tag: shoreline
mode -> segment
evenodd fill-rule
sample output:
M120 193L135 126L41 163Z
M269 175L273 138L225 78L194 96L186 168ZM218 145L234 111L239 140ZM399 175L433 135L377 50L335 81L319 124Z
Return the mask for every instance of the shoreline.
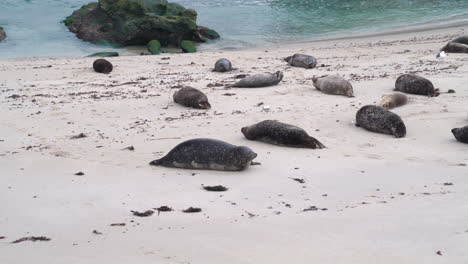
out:
M430 264L467 264L468 225L460 219L467 219L468 165L467 145L456 141L449 130L467 124L468 74L468 54L453 54L436 60L437 50L462 29L455 27L450 29L348 40L311 42L235 51L212 51L154 56L125 56L108 58L115 67L109 75L95 73L92 69L93 58L79 57L1 59L0 105L4 112L0 117L0 166L2 170L0 198L2 204L0 251L0 263L125 263L285 263L307 263L312 259L319 263L410 264L420 262ZM241 172L182 170L150 166L148 162L161 157L182 141L198 137L215 138L237 145L247 146L256 152L258 165ZM400 139L367 131L354 125L356 111L365 104L378 104L382 95L392 93L396 78L406 72L414 72L431 80L435 87L445 91L452 88L456 93L431 97L410 95L408 105L392 109L405 121L408 136ZM244 139L240 127L271 119L299 126L328 147L316 150L281 147ZM336 73L352 82L355 98L323 94L313 87L312 77ZM236 80L235 75L279 71L284 73L284 80L277 86L256 89L224 88ZM172 96L177 87L191 85L207 94L212 110L194 110L174 104ZM323 66L313 69L292 68L282 59L295 53L314 55ZM227 56L238 70L226 73L211 72L214 61ZM167 205L175 210L142 218L134 216L131 211L143 211ZM9 243L26 236L46 236L51 241ZM229 188L228 192L216 193L203 191L202 185L222 185ZM191 206L203 208L201 213L186 214L181 211ZM88 137L70 139L82 132ZM270 111L264 111L260 105L270 106ZM304 179L301 184L291 178Z

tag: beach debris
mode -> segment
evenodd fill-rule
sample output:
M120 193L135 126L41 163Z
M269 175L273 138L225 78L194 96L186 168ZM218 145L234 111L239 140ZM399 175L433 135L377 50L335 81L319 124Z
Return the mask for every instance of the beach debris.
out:
M221 95L225 96L232 96L237 94L234 93L225 93Z
M98 235L102 235L103 233L96 230L93 230L92 233Z
M160 213L161 212L169 212L174 210L170 207L166 206L161 206L158 208L153 208L153 209L158 211L158 216Z
M79 133L78 135L75 135L70 138L71 139L78 139L87 137L87 135L83 133Z
M258 216L258 215L255 214L247 211L245 209L244 212L245 210L245 214L246 212L250 219L251 218Z
M438 58L441 57L446 57L447 55L448 54L444 51L440 51L442 52L438 53L436 57Z
M3 236L0 236L0 239L5 239L7 237Z
M265 105L263 107L262 105L262 110L266 112L269 112L271 108L271 106Z
M442 252L441 251L437 251L436 254L442 256Z
M39 241L50 241L51 239L44 236L31 236L27 237L24 237L16 240L10 243L18 243L26 241L30 241L34 242Z
M84 172L80 172L82 171L75 173L74 175L78 176L82 176L85 175Z
M194 207L190 207L182 211L185 213L197 213L203 211L201 210L203 209Z
M259 162L252 161L250 165L253 166L258 166L262 164Z
M305 180L300 178L294 178L290 177L290 179L291 179L298 182L303 184L304 182L305 184Z
M451 182L446 182L442 185L446 186L450 186L455 185Z
M203 186L203 189L207 191L218 192L223 192L228 190L228 188L221 185L217 185L215 186Z
M136 149L132 146L130 146L123 149L124 150L128 150L133 151Z
M111 224L109 225L111 226L126 226L126 223L113 223Z
M310 207L303 209L302 212L313 211L317 211L319 210L326 211L329 209L325 208L319 208L315 206L310 206Z
M143 217L147 217L151 216L154 212L153 210L148 210L143 212L133 211L132 209L131 213L132 212L134 216Z

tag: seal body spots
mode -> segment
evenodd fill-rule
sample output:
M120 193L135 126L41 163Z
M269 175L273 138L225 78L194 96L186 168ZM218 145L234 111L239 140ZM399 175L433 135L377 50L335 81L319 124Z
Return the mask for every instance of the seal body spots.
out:
M277 71L277 72L273 74L271 73L263 73L250 76L244 78L237 82L233 84L228 86L229 87L252 88L254 88L272 86L277 85L283 78L283 74L281 71Z
M231 62L228 59L224 58L220 58L222 59L217 60L214 67L214 72L225 72L233 70Z
M382 96L381 106L385 108L386 109L390 109L401 106L407 104L408 100L408 98L406 94L398 92L395 93Z
M295 67L310 68L315 68L317 64L317 60L315 57L303 54L294 54L293 56L289 56L284 59L290 65Z
M323 144L313 137L309 136L306 131L299 127L287 124L272 120L266 120L259 123L249 126L241 128L241 131L247 139L251 140L255 140L263 142L277 145L290 147L320 149L325 147Z
M236 146L219 140L204 138L197 139L192 139L181 143L172 149L167 155L160 159L150 162L151 165L189 169L204 169L213 170L234 171L238 171L246 169L257 155L250 148L242 146Z
M393 135L398 138L405 137L406 133L406 128L404 123L400 117L396 114L389 111L379 106L370 105L366 105L357 111L356 116L356 126L365 128L367 130L378 133Z
M426 95L431 97L440 95L439 94L438 90L435 89L431 81L427 79L417 75L411 74L402 74L396 81L395 86L395 90L405 93L421 95Z
M94 72L103 73L110 73L113 69L113 65L108 61L104 59L96 59L93 64L93 69L96 71Z
M466 126L459 128L455 128L451 130L453 134L457 141L465 143L468 143L468 126Z
M328 76L320 78L318 78L314 77L313 80L314 86L319 90L327 94L340 95L344 95L350 97L354 97L353 88L350 82L341 77L336 75L331 75L333 76Z
M198 109L207 109L211 108L211 106L206 95L202 92L199 90L192 87L184 87L174 93L173 96L174 101L179 104L189 107L195 108Z

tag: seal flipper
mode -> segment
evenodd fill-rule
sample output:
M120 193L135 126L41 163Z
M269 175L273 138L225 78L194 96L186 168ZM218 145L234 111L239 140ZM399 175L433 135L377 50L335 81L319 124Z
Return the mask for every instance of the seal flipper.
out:
M309 136L306 140L306 146L313 149L322 149L327 147L324 145L319 141L316 138L312 137Z

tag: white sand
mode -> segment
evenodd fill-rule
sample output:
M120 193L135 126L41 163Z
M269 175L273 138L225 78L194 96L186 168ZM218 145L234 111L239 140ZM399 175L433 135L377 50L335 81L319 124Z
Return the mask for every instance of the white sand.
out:
M0 203L0 243L0 263L204 263L332 263L384 264L389 263L468 263L468 146L456 141L449 130L468 124L468 54L453 54L441 59L434 58L438 49L451 38L462 33L460 27L435 31L332 41L302 43L273 48L226 52L204 52L192 54L109 58L115 69L110 75L96 74L91 67L93 58L35 58L0 61ZM242 172L192 171L149 166L148 162L162 156L178 143L195 137L208 137L250 147L259 154L256 160L263 163ZM404 139L368 132L353 125L355 113L362 105L377 103L383 93L391 93L397 76L410 70L428 78L443 91L453 89L457 92L433 98L410 95L409 105L394 109L405 121L408 133ZM267 119L275 119L302 127L328 147L322 150L292 149L246 140L240 132L240 128ZM232 83L236 74L284 71L284 81L274 87L255 89L207 88L208 83ZM311 77L337 73L352 81L356 97L350 98L323 94L313 88ZM190 85L200 89L208 95L213 108L207 111L189 109L175 104L171 98L176 85ZM281 58L299 52L316 56L321 64L332 65L310 70L289 67ZM225 74L211 72L212 65L220 57L227 57L241 70ZM142 211L167 204L176 210L145 218L133 217L131 210ZM24 236L45 236L52 239L47 242L9 243ZM230 190L223 193L205 192L202 185L226 185ZM202 207L203 213L185 214L180 211L191 206ZM301 212L310 205L329 210ZM256 105L261 102L272 107L268 113ZM80 132L89 136L81 139L69 139ZM290 178L303 178L306 182L301 184ZM109 226L122 221L126 226ZM134 145L135 151L121 149ZM74 176L81 170L85 176Z

